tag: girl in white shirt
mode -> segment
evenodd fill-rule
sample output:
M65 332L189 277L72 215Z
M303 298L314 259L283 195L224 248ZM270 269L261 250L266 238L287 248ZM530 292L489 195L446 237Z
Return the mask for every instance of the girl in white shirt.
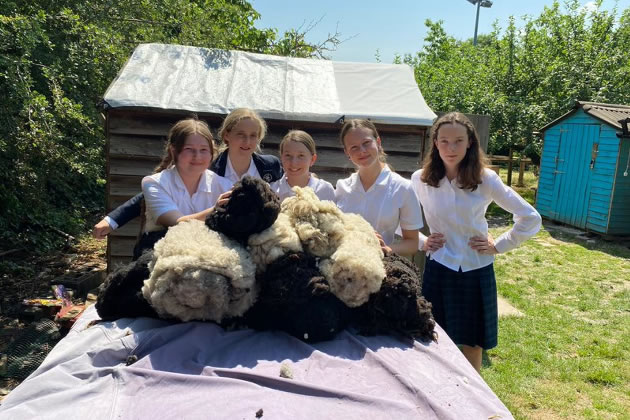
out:
M346 155L359 169L348 178L338 180L335 191L335 196L338 207L345 212L359 214L369 222L375 230L385 252L395 252L402 255L414 255L418 246L418 229L423 226L420 207L414 194L409 181L389 169L385 162L385 155L381 146L381 140L373 123L368 120L352 119L345 122L341 129L340 138ZM400 225L403 240L394 243L394 234Z
M143 178L142 187L146 208L146 218L145 231L149 232L163 229L183 221L194 219L204 220L209 213L213 211L215 204L224 204L228 200L231 183L208 169L215 153L213 137L206 123L195 119L186 119L178 122L169 131L165 153L154 174Z
M321 200L335 201L335 194L333 186L328 182L315 176L310 172L310 168L315 162L317 158L315 142L309 134L300 130L291 130L284 137L279 145L280 157L284 173L283 177L279 180L271 184L271 188L279 195L281 201L288 197L295 196L292 187L310 187Z
M431 131L432 147L423 164L423 168L412 175L411 182L424 211L425 217L431 233L428 237L420 233L420 249L427 253L422 292L426 299L432 302L434 318L456 344L460 345L465 356L479 373L481 367L482 350L495 347L497 343L497 296L493 262L495 254L511 250L538 232L542 219L535 209L510 188L505 186L497 174L484 166L484 156L475 127L464 114L453 112L440 117L434 124ZM495 240L489 235L485 212L492 201L513 214L514 226Z

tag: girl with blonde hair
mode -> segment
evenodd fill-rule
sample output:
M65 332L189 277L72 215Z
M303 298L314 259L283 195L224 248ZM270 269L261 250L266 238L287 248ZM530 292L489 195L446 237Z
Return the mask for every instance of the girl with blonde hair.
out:
M225 119L219 131L219 136L223 144L219 155L213 164L211 170L235 183L243 177L247 175L262 179L269 183L280 179L283 173L280 160L272 155L264 155L260 153L260 144L266 133L267 127L265 122L254 110L247 108L239 108L232 111Z
M281 200L294 195L292 188L296 186L301 187L310 187L321 200L329 200L334 201L335 195L333 186L328 182L315 176L310 171L310 169L317 159L316 147L313 138L306 132L299 130L291 130L285 135L280 144L279 148L281 161L284 172L283 178L271 184L271 188L278 194Z

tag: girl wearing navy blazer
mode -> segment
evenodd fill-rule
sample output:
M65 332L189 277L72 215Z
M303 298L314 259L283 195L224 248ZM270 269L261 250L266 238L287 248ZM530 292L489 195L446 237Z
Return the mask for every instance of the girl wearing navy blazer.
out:
M219 155L212 165L211 170L235 183L242 178L247 175L262 179L269 183L276 181L282 177L283 171L280 160L276 156L260 154L260 144L266 133L267 127L265 122L254 110L247 108L240 108L232 111L225 119L219 131L219 136L223 144Z

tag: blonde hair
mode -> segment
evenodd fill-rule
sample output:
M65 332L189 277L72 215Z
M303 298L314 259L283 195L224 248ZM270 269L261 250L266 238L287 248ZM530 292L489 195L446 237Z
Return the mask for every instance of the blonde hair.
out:
M472 191L476 190L478 185L482 183L482 175L483 171L486 166L486 157L480 145L479 136L475 127L468 117L459 112L450 112L439 118L433 125L431 129L431 147L430 151L424 159L421 180L427 184L434 187L438 187L440 181L446 174L446 169L435 144L441 127L447 124L459 124L465 127L469 141L469 146L464 157L458 166L458 173L457 178L460 188Z
M344 150L346 149L344 139L350 130L360 128L365 128L371 131L375 141L380 137L377 130L375 125L369 120L365 119L350 119L346 120L341 129L340 134L340 140ZM385 163L386 161L386 154L383 149L381 144L378 144L379 161Z
M300 130L290 130L283 138L279 146L280 155L282 154L284 146L289 142L294 142L299 143L304 145L312 155L316 155L316 147L315 142L311 135L304 131Z
M216 149L213 137L207 123L195 118L189 118L176 122L169 131L164 153L161 161L154 171L157 173L160 172L174 164L179 154L185 145L187 137L196 134L200 135L206 139L210 148L211 156L211 162L216 157Z
M229 146L225 140L225 135L231 131L239 122L245 119L250 119L259 125L258 135L258 144L255 152L261 152L259 145L261 141L265 136L267 131L267 126L265 121L259 115L256 111L248 108L237 108L228 114L224 120L218 132L219 138L223 144L221 145L220 150L223 151L229 148Z

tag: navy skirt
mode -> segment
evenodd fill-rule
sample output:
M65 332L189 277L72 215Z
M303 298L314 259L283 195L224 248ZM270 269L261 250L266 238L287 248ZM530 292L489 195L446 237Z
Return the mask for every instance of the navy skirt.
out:
M496 283L493 264L469 272L454 271L427 257L423 278L422 293L427 300L432 303L434 319L446 332L453 341L459 345L479 346L485 349L491 349L497 345L498 318Z

